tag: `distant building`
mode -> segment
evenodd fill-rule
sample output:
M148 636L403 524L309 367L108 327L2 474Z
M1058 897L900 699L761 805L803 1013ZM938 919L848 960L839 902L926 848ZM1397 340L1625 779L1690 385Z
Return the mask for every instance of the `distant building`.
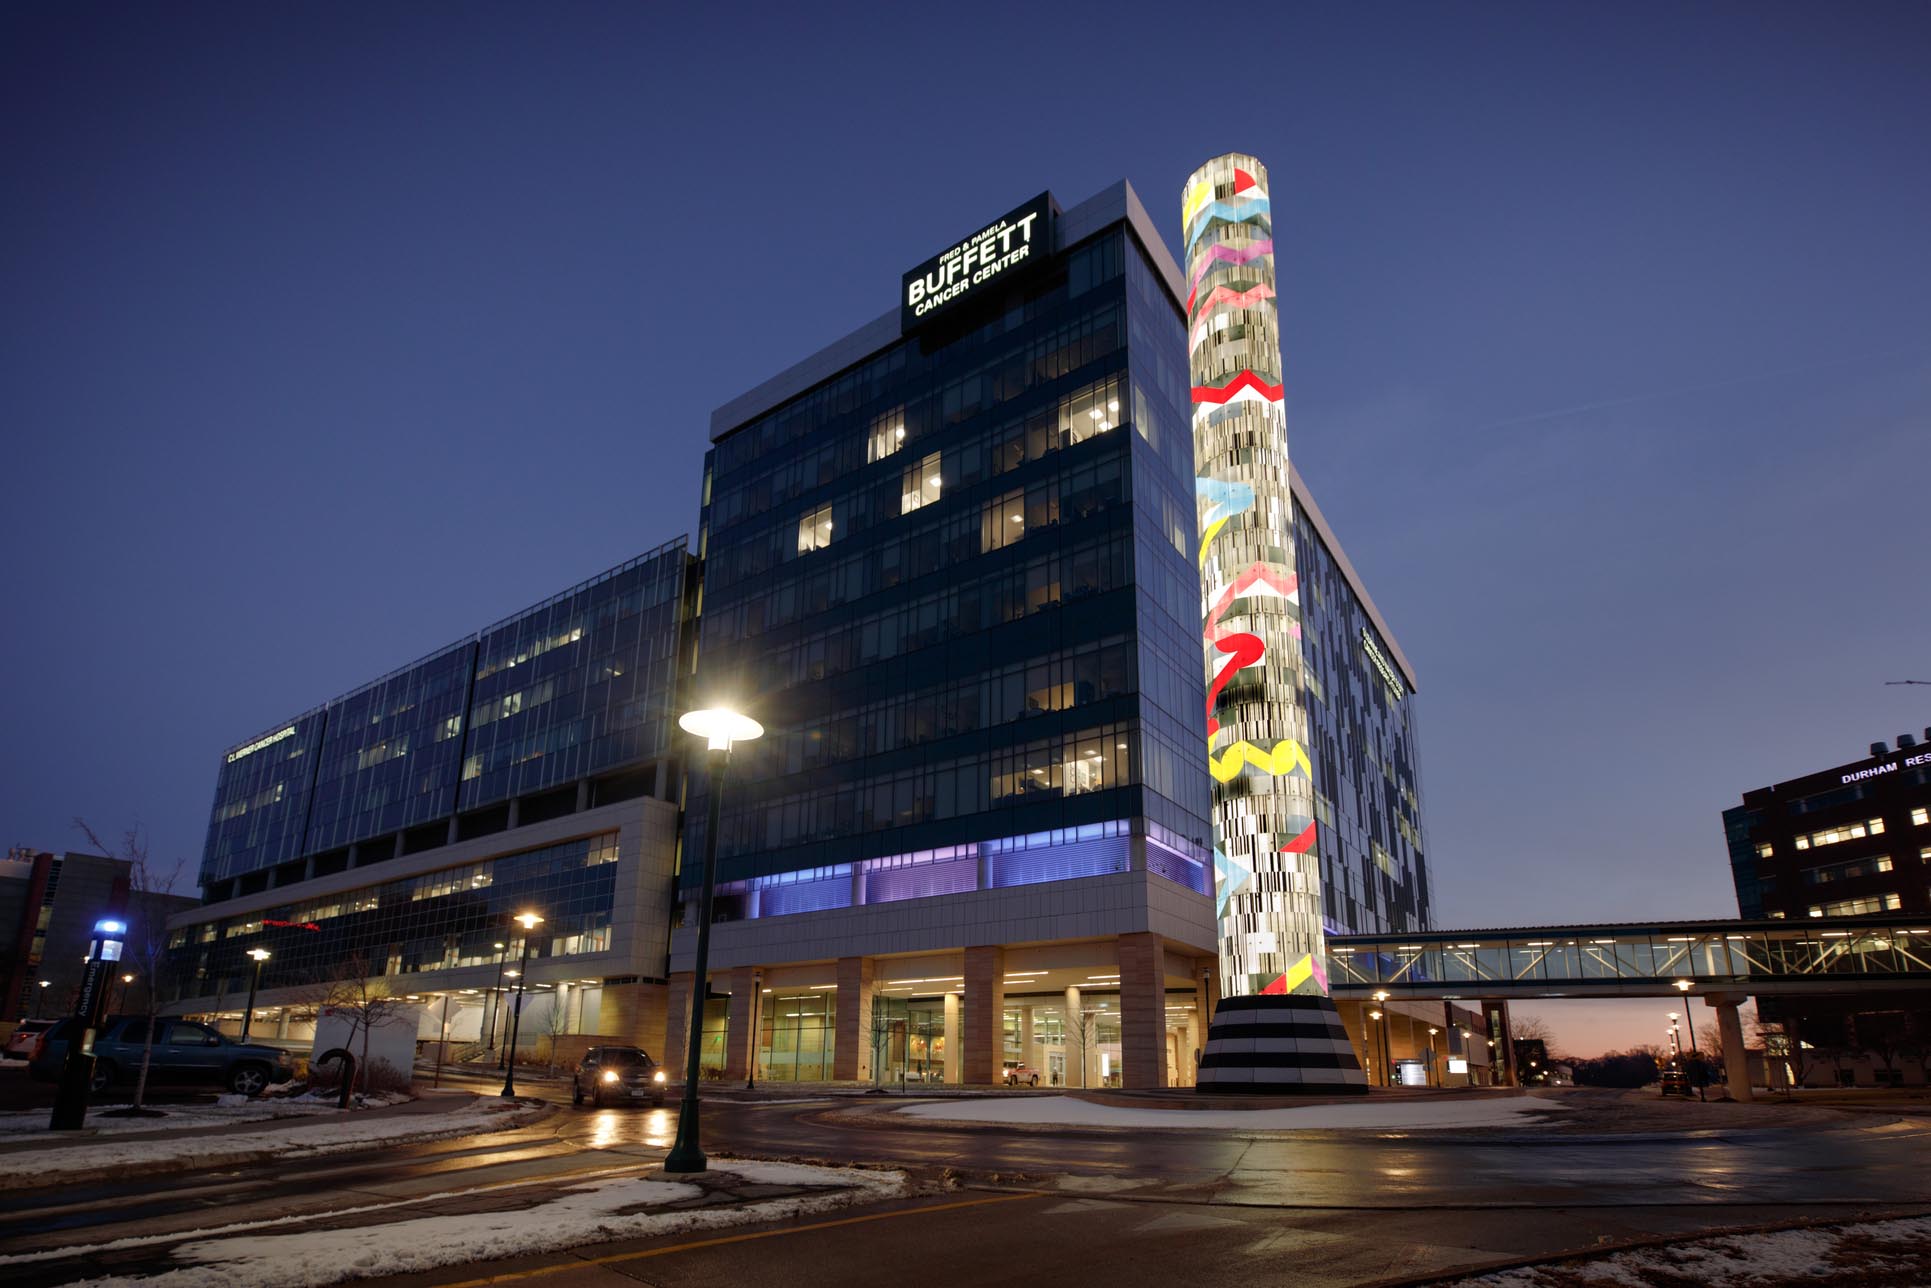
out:
M1724 811L1723 818L1740 913L1745 920L1898 914L1912 919L1931 915L1931 744L1931 729L1925 729L1925 742L1901 734L1894 750L1873 742L1870 757L1743 793L1742 803Z
M1931 728L1921 741L1904 733L1891 748L1881 741L1871 744L1869 757L1745 793L1740 804L1724 811L1723 819L1740 913L1745 919L1798 920L1827 917L1859 917L1914 933L1931 911ZM1782 1030L1774 1038L1783 1054L1771 1061L1779 1076L1802 1086L1837 1081L1841 1072L1868 1065L1886 1079L1903 1063L1894 1054L1931 1048L1931 992L1759 998L1759 1021ZM1882 955L1899 937L1886 935L1870 944Z
M17 848L0 861L0 1020L62 1015L70 1012L96 921L153 908L163 916L195 905L193 898L162 895L130 900L130 861L82 853L55 853ZM118 1007L126 998L141 1004L147 982L138 979L130 985L118 984L110 1000ZM130 939L145 933L139 921L132 927ZM129 969L116 973L139 973L129 961Z

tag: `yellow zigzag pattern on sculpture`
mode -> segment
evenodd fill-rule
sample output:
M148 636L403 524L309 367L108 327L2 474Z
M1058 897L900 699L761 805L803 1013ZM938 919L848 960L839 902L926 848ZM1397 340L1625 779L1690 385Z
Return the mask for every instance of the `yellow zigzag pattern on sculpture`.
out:
M1298 742L1288 738L1277 743L1271 752L1265 751L1249 741L1239 740L1217 756L1210 749L1208 757L1211 772L1215 780L1224 783L1231 781L1242 772L1245 765L1250 764L1273 776L1289 774L1298 769L1312 776L1310 759Z

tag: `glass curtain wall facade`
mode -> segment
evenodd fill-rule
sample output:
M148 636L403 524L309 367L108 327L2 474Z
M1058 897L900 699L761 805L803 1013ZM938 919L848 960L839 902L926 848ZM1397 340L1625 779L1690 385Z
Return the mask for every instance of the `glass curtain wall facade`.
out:
M1177 313L1124 225L1114 225L1044 265L997 302L888 345L839 375L720 437L706 464L698 695L742 703L766 725L766 737L737 751L719 839L720 918L753 917L1125 870L1131 835L1152 836L1172 857L1168 876L1205 893L1206 792L1185 713L1199 709L1198 665L1178 671L1167 658L1189 649L1187 555L1194 539L1179 352ZM687 810L686 853L701 853L705 786L696 776Z
M1398 655L1349 580L1310 513L1311 502L1296 506L1297 554L1301 592L1304 695L1311 736L1316 834L1314 851L1319 857L1325 931L1330 935L1425 930L1432 924L1423 821L1414 691Z
M493 944L513 939L506 958L513 967L521 951L521 933L509 918L534 905L545 909L545 922L530 941L531 962L610 950L618 868L618 835L612 832L282 905L246 915L200 922L171 932L167 954L170 997L216 997L246 994L255 965L248 951L262 947L272 954L262 971L263 989L315 985L343 976L425 976L414 987L434 988L434 972L470 967L494 967L502 955Z
M200 875L205 900L212 903L447 842L450 818L667 755L689 558L681 538L229 750L220 771Z

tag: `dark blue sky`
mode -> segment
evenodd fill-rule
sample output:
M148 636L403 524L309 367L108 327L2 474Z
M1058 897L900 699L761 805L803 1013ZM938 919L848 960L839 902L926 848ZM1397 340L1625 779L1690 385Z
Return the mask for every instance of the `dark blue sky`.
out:
M1931 689L1882 688L1883 679L1931 679L1931 601L1924 572L1925 466L1931 447L1931 19L1924 5L1284 5L1242 32L1195 30L1193 6L782 6L697 13L649 5L10 5L0 17L0 422L5 448L0 814L7 843L72 847L74 814L112 831L137 818L193 871L224 746L693 526L709 409L892 306L899 272L1044 187L1071 205L1124 175L1177 239L1179 184L1198 161L1231 148L1258 154L1273 171L1293 454L1420 673L1425 795L1439 921L1453 925L1734 913L1718 813L1745 789L1860 755L1868 741L1931 724Z

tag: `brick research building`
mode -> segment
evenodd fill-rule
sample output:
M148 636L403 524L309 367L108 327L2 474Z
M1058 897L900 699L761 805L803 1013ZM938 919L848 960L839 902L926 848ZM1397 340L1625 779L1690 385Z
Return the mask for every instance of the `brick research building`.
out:
M1181 274L1134 192L1123 183L1064 213L1044 194L904 275L902 306L715 412L699 543L704 583L694 698L750 706L769 732L741 749L724 805L702 1058L729 1077L989 1083L1008 1071L1045 1085L1189 1085L1217 989L1215 888L1203 727L1198 531ZM1420 929L1429 923L1410 668L1298 475L1291 516L1301 554L1303 641L1324 926ZM672 934L669 1051L680 1056L696 932L686 924ZM687 804L685 854L701 855L706 785L695 779ZM698 864L686 862L678 890L681 921L695 916Z
M668 714L722 696L744 703L770 732L742 749L724 804L718 908L705 1017L707 1065L768 1078L991 1081L1012 1065L1062 1084L1186 1084L1217 986L1194 489L1179 271L1132 190L1123 184L1063 213L1044 195L914 272L935 289L716 412L695 565L673 545L233 747L224 757L203 872L205 907L176 922L180 1010L237 1016L255 945L270 949L262 1006L299 1000L306 980L358 957L399 991L453 999L452 1038L501 1040L503 1007L494 1000L509 914L531 905L549 919L533 941L534 1006L575 1040L636 1041L675 1064L686 1033L692 930L672 928L695 904L707 785L684 780ZM1410 666L1298 475L1292 484L1322 923L1329 932L1422 930L1429 920ZM617 608L640 578L649 612L633 628ZM612 699L613 660L632 687Z

